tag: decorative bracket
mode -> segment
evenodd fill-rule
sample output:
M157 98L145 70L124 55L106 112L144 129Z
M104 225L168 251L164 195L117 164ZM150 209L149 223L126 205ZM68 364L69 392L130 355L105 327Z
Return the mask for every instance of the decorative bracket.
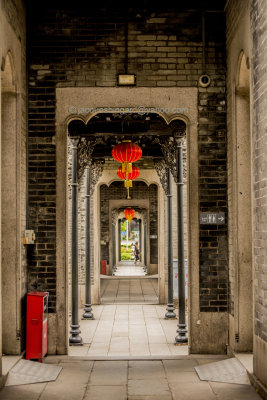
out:
M104 159L102 160L95 160L91 161L91 164L89 165L91 177L90 188L90 195L92 195L94 191L96 185L102 174L104 167L104 163L105 163Z
M142 208L141 211L143 222L144 225L148 224L147 223L147 210L146 208Z
M119 213L120 213L118 209L113 209L112 212L112 225L116 225L116 224L118 220Z
M92 162L92 153L94 149L94 147L96 143L96 138L92 137L89 139L82 137L79 142L78 147L78 161L79 165L78 170L78 181L79 183L81 179L85 170L86 166L90 166Z
M170 168L170 170L173 176L176 183L177 183L177 143L173 136L162 139L160 142L161 147L165 160L166 168Z
M184 131L178 131L174 136L166 137L168 138L164 137L160 142L161 148L165 158L166 167L169 168L173 176L175 183L178 183L177 157L177 155L178 147L182 147L184 151L183 152L184 156L183 165L183 176L187 175L186 174L186 165L185 158L186 160L185 147L185 140Z
M155 169L158 175L163 189L166 195L168 194L168 168L166 163L164 159L153 159Z

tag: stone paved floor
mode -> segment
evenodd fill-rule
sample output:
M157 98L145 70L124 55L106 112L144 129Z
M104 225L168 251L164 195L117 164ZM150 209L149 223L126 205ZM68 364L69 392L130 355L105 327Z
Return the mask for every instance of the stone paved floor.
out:
M158 278L148 278L144 277L140 279L131 278L129 279L112 277L111 279L101 279L101 304L134 304L146 303L153 304L158 304Z
M61 365L63 368L55 382L42 383L9 387L4 387L0 392L0 400L130 400L260 400L254 389L249 385L239 385L200 381L193 367L203 363L219 361L220 357L187 357L183 359L169 360L155 360L135 361L131 360L117 361L98 361L78 360L57 356L59 357L48 357L46 362Z
M118 265L117 268L118 269L114 272L114 276L144 276L147 274L144 271L143 267L138 266L140 265L136 265L132 264L134 265Z
M123 305L114 304L108 305L93 306L93 311L95 320L80 320L81 335L85 344L79 347L73 346L69 348L69 355L74 356L103 356L107 357L120 356L126 357L137 356L161 356L184 355L188 354L188 346L175 346L174 341L176 334L177 324L177 320L165 320L166 305L129 304ZM80 310L81 317L84 310Z

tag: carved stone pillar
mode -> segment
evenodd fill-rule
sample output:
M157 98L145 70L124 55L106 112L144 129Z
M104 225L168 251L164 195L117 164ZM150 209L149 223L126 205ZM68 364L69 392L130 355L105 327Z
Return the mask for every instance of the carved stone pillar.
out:
M173 249L172 226L172 191L171 176L171 172L169 168L168 169L168 191L167 195L168 209L168 218L167 216L168 222L168 296L167 313L165 314L165 318L168 319L175 319L176 315L174 311L173 292Z
M120 218L118 221L118 239L119 237L118 244L118 260L121 261L121 225L122 221Z
M113 209L115 210L112 210L112 275L117 270L116 263L116 227L118 220L119 211L117 209Z
M181 130L173 137L164 138L161 142L161 147L165 157L165 161L171 172L177 185L177 216L178 258L178 292L179 296L178 303L178 322L177 335L175 339L175 344L183 344L188 342L185 309L185 279L184 256L184 228L183 205L183 178L186 174L186 164L183 149L185 146L185 131Z
M86 271L85 294L85 306L84 310L83 319L94 319L94 316L92 312L91 301L91 275L90 260L91 256L90 247L90 212L91 182L91 170L90 166L86 166L86 183L85 206L85 259Z
M84 345L81 336L79 335L81 332L79 328L78 301L78 216L77 203L78 191L77 170L77 166L78 162L77 155L78 150L77 147L79 138L72 138L72 180L71 184L72 188L72 318L69 342L70 345Z
M143 241L144 245L143 252L144 256L143 257L144 267L144 272L148 273L147 272L147 210L145 209L141 209L143 224Z
M177 153L177 205L178 223L177 221L178 229L178 291L179 295L178 310L178 322L177 335L175 339L175 343L179 344L183 344L188 342L187 330L185 308L185 278L184 255L184 227L183 204L183 152L182 141L178 144Z

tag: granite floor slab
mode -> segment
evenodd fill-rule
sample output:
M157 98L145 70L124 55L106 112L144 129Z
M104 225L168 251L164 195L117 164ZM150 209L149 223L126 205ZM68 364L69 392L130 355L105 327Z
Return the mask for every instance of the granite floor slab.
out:
M200 381L197 374L194 370L194 366L200 365L203 359L206 363L226 358L222 357L187 356L172 360L116 361L89 361L71 357L61 356L46 357L45 362L62 366L62 370L55 382L17 386L4 387L0 392L0 400L110 400L261 400L251 385L226 384Z

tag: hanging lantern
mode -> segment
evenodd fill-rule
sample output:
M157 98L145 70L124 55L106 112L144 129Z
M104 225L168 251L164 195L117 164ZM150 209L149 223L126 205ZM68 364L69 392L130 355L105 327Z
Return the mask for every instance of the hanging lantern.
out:
M134 217L135 213L134 209L130 208L127 208L125 209L124 210L125 217L128 221L129 219L129 223Z
M117 175L119 178L124 180L124 185L127 189L127 187L132 187L132 181L138 178L140 174L140 170L136 166L132 166L132 172L124 172L122 171L122 167L119 167L117 171Z
M133 143L129 140L130 141L124 141L121 143L115 146L112 151L112 157L117 161L122 163L122 172L126 172L131 173L132 171L132 163L137 161L141 158L142 154L142 150L137 144Z

